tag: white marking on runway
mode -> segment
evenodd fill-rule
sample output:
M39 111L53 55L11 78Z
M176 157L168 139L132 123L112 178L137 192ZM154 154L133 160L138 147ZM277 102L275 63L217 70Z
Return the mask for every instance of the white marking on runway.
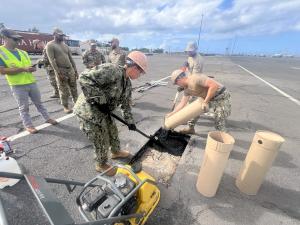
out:
M251 75L255 77L263 82L281 94L289 99L295 103L300 106L300 101L294 98L283 91L270 83L266 81L257 75L250 71L240 65L238 65L239 67L247 72Z
M291 67L291 68L296 70L300 70L300 67Z
M13 141L19 138L24 137L28 135L29 135L31 134L27 131L24 131L15 135L13 135L9 137L8 138L9 141ZM67 119L74 117L75 114L72 113L62 117L56 119L57 122L61 122ZM36 127L37 130L41 130L52 125L53 124L45 123Z
M15 135L13 135L7 138L9 141L13 141L22 137L24 137L28 135L30 135L31 134L27 131L24 131ZM56 119L57 122L60 122L66 120L75 116L76 115L72 113L62 117ZM45 123L43 124L34 128L38 129L36 130L41 130L47 127L51 126L51 124L47 123ZM172 76L167 76L159 80L155 81L156 82L161 82L165 80L170 78Z

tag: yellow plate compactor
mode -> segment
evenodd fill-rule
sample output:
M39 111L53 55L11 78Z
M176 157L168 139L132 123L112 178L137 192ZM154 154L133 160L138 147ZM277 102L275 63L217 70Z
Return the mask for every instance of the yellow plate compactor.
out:
M110 170L108 170L99 175L86 184L77 199L77 204L79 207L80 212L83 218L88 222L103 222L98 224L133 225L143 225L146 221L157 205L160 199L160 191L156 185L155 181L152 177L142 170L138 171L129 166L117 165L111 169L117 169L116 173L112 178L104 175Z

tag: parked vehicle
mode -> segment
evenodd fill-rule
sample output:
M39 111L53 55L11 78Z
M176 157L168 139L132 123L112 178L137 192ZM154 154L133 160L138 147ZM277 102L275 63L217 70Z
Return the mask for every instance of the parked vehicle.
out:
M42 50L40 49L34 49L33 42L33 40L40 40L44 42L46 45L49 41L53 40L53 36L52 34L44 33L40 33L24 31L15 30L19 35L23 36L23 39L19 42L17 47L22 50L24 50L30 54L42 54ZM65 43L70 47L72 54L81 55L81 52L79 40L73 40L68 38L70 37L66 37ZM0 36L0 45L3 45L4 43L3 39Z

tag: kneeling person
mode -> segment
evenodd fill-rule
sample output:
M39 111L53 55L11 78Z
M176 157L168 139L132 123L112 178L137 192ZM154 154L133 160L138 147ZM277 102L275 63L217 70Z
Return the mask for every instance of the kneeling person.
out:
M124 150L120 150L120 144L117 127L113 119L111 118L110 113L120 105L123 111L125 120L130 124L128 128L132 131L136 129L133 119L130 106L131 94L131 88L132 88L130 79L136 79L142 74L146 72L147 66L147 59L145 55L138 51L133 51L127 57L125 66L121 66L110 63L101 64L98 68L83 72L80 76L79 81L83 92L80 95L74 107L74 112L78 118L81 130L86 134L88 138L94 145L96 156L96 169L99 173L111 167L107 162L108 158L108 150L112 151L112 158L125 158L129 156L129 152ZM115 171L111 171L110 175L114 175Z
M214 113L215 127L216 130L225 131L225 127L226 119L231 113L230 95L225 86L210 78L203 74L192 74L188 76L186 73L181 70L176 70L171 74L171 79L174 85L177 85L184 88L184 95L179 103L172 112L166 116L170 116L182 109L188 103L191 96L200 97L204 99L202 107L204 112L207 112L209 108L212 108ZM194 124L189 124L189 127L181 130L182 133L189 134L195 134ZM194 119L195 123L199 118L199 116Z

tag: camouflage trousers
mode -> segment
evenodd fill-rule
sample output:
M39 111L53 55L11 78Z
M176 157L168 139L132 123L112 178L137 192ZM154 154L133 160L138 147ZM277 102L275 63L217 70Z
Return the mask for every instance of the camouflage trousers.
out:
M213 110L214 116L215 129L218 130L222 131L226 131L226 118L230 116L231 112L230 94L229 92L225 90L221 95L217 96L217 98L210 101L209 104L209 108ZM195 123L196 123L200 116L199 116L188 122L189 126L194 127Z
M77 100L78 96L76 79L74 70L72 69L59 68L59 74L65 79L59 79L56 75L56 81L58 86L61 103L64 107L68 108L68 99L70 95L71 94L74 104Z
M46 70L47 72L47 77L50 82L50 83L54 90L54 93L55 95L59 95L58 84L57 86L56 78L54 70Z
M108 153L109 149L112 153L117 153L120 149L120 142L118 136L118 132L117 127L113 119L106 115L105 115L102 120L98 123L97 124L90 121L85 120L79 117L78 118L80 126L80 128L87 136L89 140L93 143L95 154L96 155L95 159L97 163L102 164L106 163L108 159Z

